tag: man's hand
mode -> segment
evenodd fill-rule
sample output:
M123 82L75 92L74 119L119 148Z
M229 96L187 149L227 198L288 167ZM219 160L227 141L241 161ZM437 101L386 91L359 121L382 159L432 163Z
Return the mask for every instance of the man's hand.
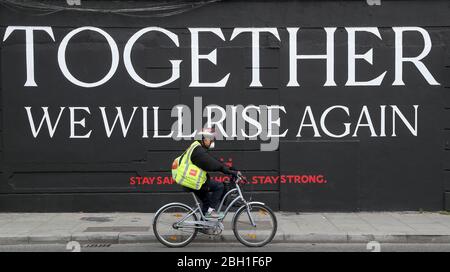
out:
M233 178L238 178L240 174L240 172L239 171L231 170L230 171Z
M234 179L240 179L241 184L242 183L246 183L246 179L245 181L244 177L240 171L236 171L230 170L233 172L232 175Z

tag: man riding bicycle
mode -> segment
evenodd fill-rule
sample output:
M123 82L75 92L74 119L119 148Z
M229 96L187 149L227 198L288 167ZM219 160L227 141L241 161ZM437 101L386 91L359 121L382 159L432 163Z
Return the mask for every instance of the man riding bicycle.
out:
M174 162L172 166L172 170L174 178L178 184L182 185L187 190L194 193L202 202L202 211L206 218L218 218L220 217L216 210L224 191L224 184L210 180L209 171L218 171L230 176L237 177L240 173L226 166L221 162L209 154L208 150L214 148L216 138L214 129L204 129L198 134L202 135L202 139L193 142L187 150L178 158Z

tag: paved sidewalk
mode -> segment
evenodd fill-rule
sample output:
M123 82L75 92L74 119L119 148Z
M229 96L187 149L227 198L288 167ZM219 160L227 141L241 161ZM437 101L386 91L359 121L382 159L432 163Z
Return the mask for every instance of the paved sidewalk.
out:
M350 243L374 241L389 243L450 243L450 215L434 213L400 212L366 213L302 213L298 214L280 212L276 214L278 221L278 230L273 242L322 243ZM157 242L152 231L151 224L154 214L134 213L0 213L0 244L68 243L66 242L73 241L90 244L109 243L146 243ZM221 236L212 238L206 235L199 234L194 242L208 242L212 241L237 242L230 227L230 221L233 215L228 215L224 231Z

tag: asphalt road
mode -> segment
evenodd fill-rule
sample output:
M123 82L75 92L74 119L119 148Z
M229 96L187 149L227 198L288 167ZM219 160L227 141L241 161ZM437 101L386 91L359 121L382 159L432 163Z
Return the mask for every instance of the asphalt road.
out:
M270 244L262 248L248 248L236 243L229 244L199 243L193 243L184 248L178 249L172 249L156 243L147 244L88 244L82 245L78 249L75 245L75 250L79 249L82 252L153 252L157 251L169 252L173 251L186 252L206 251L207 252L293 252L369 252L373 250L367 250L367 244L360 244L356 243L346 244L316 244L278 243ZM380 251L385 252L450 252L450 244L422 244L380 244ZM0 252L71 252L62 244L43 244L39 245L35 244L33 245L0 245Z

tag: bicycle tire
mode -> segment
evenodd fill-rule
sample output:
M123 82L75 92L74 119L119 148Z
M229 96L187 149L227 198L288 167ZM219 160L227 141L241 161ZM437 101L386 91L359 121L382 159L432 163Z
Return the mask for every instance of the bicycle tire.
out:
M252 209L259 207L265 210L269 213L271 218L272 218L273 224L272 232L269 237L261 242L257 243L251 243L246 240L244 240L238 232L237 225L239 218L243 213L247 211L246 206L242 206L237 210L232 223L233 228L233 232L237 240L244 245L248 247L261 247L267 244L272 241L277 231L277 220L275 215L273 211L267 206L262 204L256 203L252 204L252 203L248 204L250 205Z
M197 228L192 229L194 230L191 236L185 241L181 243L171 243L164 239L160 234L157 229L157 224L159 219L162 214L169 209L174 208L178 208L176 207L183 209L188 213L192 212L193 210L192 208L184 204L178 203L172 203L174 204L169 204L163 207L164 209L161 208L155 215L152 225L154 234L158 241L164 245L168 247L175 248L184 247L194 240L198 232ZM198 220L196 213L192 214L194 221Z

